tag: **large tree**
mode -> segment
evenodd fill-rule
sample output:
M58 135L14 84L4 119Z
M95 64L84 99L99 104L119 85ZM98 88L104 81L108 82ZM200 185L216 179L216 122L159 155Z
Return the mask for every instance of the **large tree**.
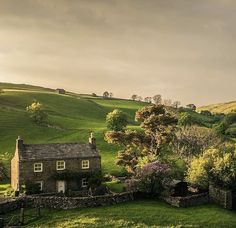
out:
M161 156L161 152L163 147L167 145L170 141L172 137L173 131L177 122L175 115L169 111L162 105L151 105L141 108L136 114L136 121L140 122L141 131L131 130L127 130L123 132L119 131L120 132L111 131L106 133L106 140L110 143L116 144L123 145L123 150L119 152L118 157L118 164L125 166L128 171L134 172L139 160L145 157L157 156Z

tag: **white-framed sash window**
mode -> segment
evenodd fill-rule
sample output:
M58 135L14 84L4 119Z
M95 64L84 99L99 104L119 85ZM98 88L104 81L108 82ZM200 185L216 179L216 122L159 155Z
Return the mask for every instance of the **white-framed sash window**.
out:
M34 163L34 172L42 172L43 170L43 163Z
M65 170L65 161L57 161L56 164L56 169L59 170Z
M82 169L89 169L89 160L82 160Z

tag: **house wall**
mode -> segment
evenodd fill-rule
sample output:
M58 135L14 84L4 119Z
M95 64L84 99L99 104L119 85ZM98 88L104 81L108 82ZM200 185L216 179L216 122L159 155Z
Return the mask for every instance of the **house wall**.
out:
M13 159L11 161L11 185L14 190L17 190L18 186L19 169L19 160L17 156L15 155Z
M43 191L46 192L56 192L57 190L57 185L56 181L52 177L53 174L58 173L62 173L66 171L77 172L81 172L81 173L90 171L101 170L101 161L100 157L96 157L98 158L94 158L72 159L60 159L50 160L42 161L44 160L32 161L22 161L20 167L20 183L23 184L27 181L32 181L34 182L39 181L43 181ZM56 170L56 161L61 161L59 160L64 160L66 164L65 170ZM66 183L66 188L68 189L75 190L79 188L78 184L72 181L70 181ZM34 172L34 163L43 163L43 171L41 172ZM89 160L90 162L90 168L86 170L82 169L82 160Z

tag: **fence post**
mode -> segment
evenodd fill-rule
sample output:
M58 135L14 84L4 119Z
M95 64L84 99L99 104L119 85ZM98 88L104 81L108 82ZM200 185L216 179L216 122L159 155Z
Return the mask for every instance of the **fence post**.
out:
M21 208L20 213L20 224L23 225L24 223L24 208Z

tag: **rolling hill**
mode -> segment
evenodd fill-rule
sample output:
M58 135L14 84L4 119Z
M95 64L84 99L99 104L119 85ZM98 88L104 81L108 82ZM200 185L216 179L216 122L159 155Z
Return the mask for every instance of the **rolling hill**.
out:
M95 133L97 140L98 148L101 150L103 171L106 173L110 173L119 175L122 171L121 168L115 165L115 159L118 148L115 146L107 144L104 140L104 132L106 131L105 118L108 112L116 108L123 110L129 116L130 127L135 127L134 116L136 111L144 105L145 103L119 99L110 99L94 98L90 96L77 95L73 94L67 95L60 95L53 92L54 90L37 87L27 85L25 90L25 85L6 84L6 88L1 82L0 87L9 89L0 95L0 154L9 162L14 152L15 144L15 139L19 134L24 139L25 143L45 143L68 142L83 142L87 141L91 130ZM45 127L37 125L30 119L26 111L26 107L31 104L35 99L43 104L45 109L49 116L49 126Z
M231 112L236 112L236 101L232 101L230 102L222 103L209 105L207 106L203 106L198 108L198 111L204 110L208 110L213 113L222 113L227 114Z

